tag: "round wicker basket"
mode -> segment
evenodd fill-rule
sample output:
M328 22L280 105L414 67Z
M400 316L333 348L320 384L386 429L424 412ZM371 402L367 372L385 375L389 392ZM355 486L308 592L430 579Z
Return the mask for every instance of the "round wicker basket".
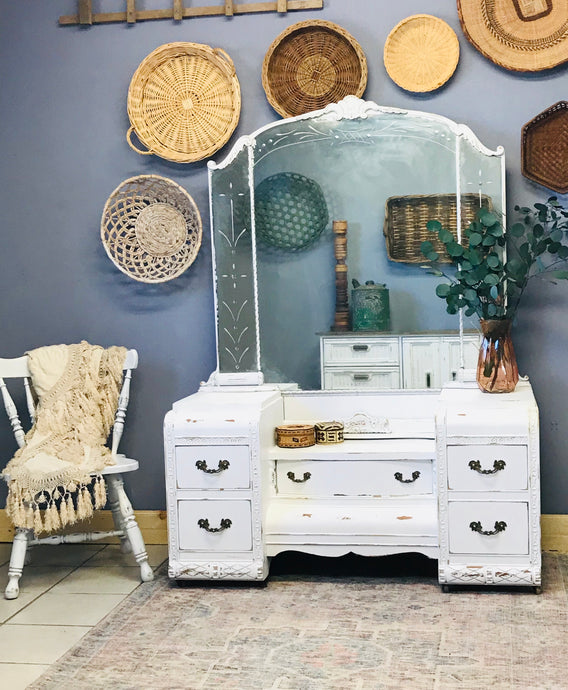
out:
M155 175L142 175L125 180L117 187L106 202L101 221L101 238L107 255L120 270L133 279L147 283L158 283L168 281L181 275L194 261L201 245L202 227L200 214L191 196L174 181Z
M276 111L284 117L294 116L322 108L349 95L362 96L366 86L368 73L366 58L358 42L340 26L326 20L309 20L294 24L284 31L273 41L264 58L262 70L262 82L269 102Z
M266 178L255 187L255 222L257 238L268 245L290 251L298 251L307 248L319 238L327 225L329 217L324 195L319 185L313 180L297 173L281 172Z
M397 24L388 35L384 48L384 63L388 74L395 83L402 88L412 92L430 92L442 86L453 74L457 66L459 58L459 44L457 36L451 27L441 19L427 14L420 14L408 17Z
M221 49L195 43L177 42L162 45L147 56L141 63L133 75L128 92L127 108L131 126L127 133L127 141L134 150L143 155L154 154L171 161L184 163L197 161L209 157L226 143L237 126L241 106L240 87L231 58ZM133 131L148 150L139 149L131 140Z

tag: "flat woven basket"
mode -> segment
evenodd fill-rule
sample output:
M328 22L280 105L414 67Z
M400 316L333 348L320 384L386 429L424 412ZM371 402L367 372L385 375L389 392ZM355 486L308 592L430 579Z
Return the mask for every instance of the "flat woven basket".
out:
M448 24L439 18L424 13L408 17L397 24L392 30L386 40L384 48L384 63L388 74L397 85L406 90L413 92L429 92L438 88L448 81L456 69L459 58L459 43L456 34Z
M142 175L127 179L116 188L105 204L101 222L101 238L107 254L112 261L123 273L136 280L147 283L160 283L176 278L184 272L194 261L200 248L202 236L202 222L197 206L190 195L173 180L154 175Z
M300 174L288 172L281 172L266 178L255 187L255 225L257 238L267 245L290 251L297 251L305 249L314 243L320 236L328 224L329 214L323 193L317 182Z
M154 154L171 161L184 163L197 161L209 157L226 143L238 124L241 106L240 87L231 58L221 49L195 43L177 42L162 45L147 56L141 63L133 75L128 92L127 108L131 126L127 133L127 141L134 150L143 155ZM148 150L139 149L132 141L133 131Z
M294 116L322 108L349 95L362 96L366 87L368 74L366 57L358 42L339 25L323 20L309 20L294 24L284 31L273 41L264 58L262 69L262 83L269 102L276 111L284 117Z
M561 194L568 194L568 101L559 101L535 117L522 128L521 145L521 169L524 176L544 186Z
M439 220L443 227L452 232L457 240L457 203L455 194L437 194L435 195L414 195L398 197L391 197L386 201L383 231L385 237L388 257L391 261L409 263L424 263L426 260L420 249L422 242L429 240L440 257L440 263L451 263L443 244L434 233L427 229L426 224L431 220ZM461 223L463 232L475 218L480 206L479 196L475 194L461 194ZM482 194L481 205L485 208L492 208L491 198Z

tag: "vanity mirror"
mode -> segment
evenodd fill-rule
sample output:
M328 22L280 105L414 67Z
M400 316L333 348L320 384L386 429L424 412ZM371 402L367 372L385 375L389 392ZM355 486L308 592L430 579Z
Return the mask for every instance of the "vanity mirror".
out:
M323 388L438 388L466 363L474 367L477 348L476 324L448 314L435 292L437 279L421 268L420 244L427 220L453 216L457 236L469 224L480 205L490 205L499 213L504 207L504 157L502 149L492 151L483 146L468 128L438 115L382 107L350 96L320 111L278 121L240 139L223 163L209 163L212 225L217 289L218 361L215 383L296 383L304 390ZM390 331L380 333L330 333L334 323L335 298L334 247L331 226L334 219L347 220L347 260L349 293L352 280L385 284L390 296ZM269 198L263 191L278 184L277 194ZM322 204L327 212L325 229L321 229ZM349 351L347 360L337 358L337 352ZM464 327L475 334L464 338Z

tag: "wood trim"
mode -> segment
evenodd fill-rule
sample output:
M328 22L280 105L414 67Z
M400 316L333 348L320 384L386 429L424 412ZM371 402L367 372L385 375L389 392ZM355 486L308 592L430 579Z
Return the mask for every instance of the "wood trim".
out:
M148 510L134 511L146 544L167 544L167 526L166 511ZM66 531L72 532L89 531L105 531L114 529L111 511L107 510L95 511L92 519L85 523L77 523ZM14 528L7 516L5 510L0 510L0 542L11 542L14 534ZM102 540L97 543L118 543L117 538L109 538L106 540Z
M568 515L555 514L541 515L542 545L542 550L563 553L568 553ZM135 513L146 544L167 544L167 511L143 510ZM111 512L105 510L95 512L93 519L88 523L90 531L101 531L108 530L113 528ZM11 542L13 537L14 529L7 517L5 510L0 510L0 542ZM109 539L107 543L116 543L117 539ZM78 531L77 525L72 531Z

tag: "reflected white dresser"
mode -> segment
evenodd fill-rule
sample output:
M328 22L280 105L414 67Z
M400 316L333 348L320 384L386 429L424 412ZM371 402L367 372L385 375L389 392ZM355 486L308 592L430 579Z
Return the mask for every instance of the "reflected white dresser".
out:
M538 586L540 582L538 411L528 382L521 382L514 394L488 395L466 384L453 384L440 391L317 391L281 390L277 386L235 387L203 385L198 392L176 403L165 419L165 444L169 545L169 575L176 579L264 580L268 575L270 558L286 549L334 557L351 552L370 556L414 551L439 560L439 581L443 584L497 584ZM290 449L276 447L274 431L278 424L310 423L334 419L343 421L352 437L339 444Z
M480 335L465 333L463 337L463 364L459 333L394 334L368 333L359 331L322 334L320 338L321 385L322 389L395 389L402 388L417 389L440 388L447 382L456 380L460 366L470 370L476 368L479 351Z

